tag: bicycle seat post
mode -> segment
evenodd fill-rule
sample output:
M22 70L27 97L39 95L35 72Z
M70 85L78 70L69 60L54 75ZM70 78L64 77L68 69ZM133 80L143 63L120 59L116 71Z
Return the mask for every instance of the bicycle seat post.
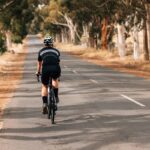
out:
M50 77L49 80L49 86L51 90L52 88L52 77Z

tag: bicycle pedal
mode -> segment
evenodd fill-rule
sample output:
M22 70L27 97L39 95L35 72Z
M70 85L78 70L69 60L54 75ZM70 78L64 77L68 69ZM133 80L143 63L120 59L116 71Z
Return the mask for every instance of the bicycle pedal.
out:
M48 114L48 112L47 107L43 107L43 114Z
M55 111L57 111L57 104L55 107Z

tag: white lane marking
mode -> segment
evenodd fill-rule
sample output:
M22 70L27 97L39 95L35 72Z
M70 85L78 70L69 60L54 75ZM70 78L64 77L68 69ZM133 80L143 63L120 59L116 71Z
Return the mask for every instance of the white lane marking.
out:
M134 103L142 107L147 107L145 105L129 97L125 95L121 94L121 96Z
M71 71L76 74L78 74L76 70Z
M3 122L0 122L0 131L3 127Z
M98 84L98 82L96 80L90 79L91 82Z
M61 62L65 61L66 62L77 62L77 60L71 60L73 59L69 60L65 60L61 59Z
M64 68L69 68L66 66L64 66Z

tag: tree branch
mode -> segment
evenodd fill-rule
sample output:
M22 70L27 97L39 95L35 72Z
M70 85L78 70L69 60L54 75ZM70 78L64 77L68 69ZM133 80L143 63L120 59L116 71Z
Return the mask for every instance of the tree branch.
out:
M9 2L2 8L4 9L11 5L14 1L15 0L13 0Z
M58 22L51 22L52 24L57 25L64 26L69 28L69 26L67 24Z
M2 8L0 8L0 11L2 11L8 7L14 2L16 1L14 0L11 1L2 6Z
M108 0L106 1L102 4L100 6L96 6L99 8L103 7L105 5L109 2L113 0Z

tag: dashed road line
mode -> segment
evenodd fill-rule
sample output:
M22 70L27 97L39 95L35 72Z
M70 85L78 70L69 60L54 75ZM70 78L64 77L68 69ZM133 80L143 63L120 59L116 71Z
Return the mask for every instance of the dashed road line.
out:
M64 67L64 68L68 68L65 64Z
M91 82L98 84L98 82L96 80L90 79Z
M0 131L3 127L3 122L0 122Z
M75 70L71 71L76 74L77 74L79 73Z
M125 95L121 94L121 96L134 103L142 107L146 107L147 106L129 97Z

